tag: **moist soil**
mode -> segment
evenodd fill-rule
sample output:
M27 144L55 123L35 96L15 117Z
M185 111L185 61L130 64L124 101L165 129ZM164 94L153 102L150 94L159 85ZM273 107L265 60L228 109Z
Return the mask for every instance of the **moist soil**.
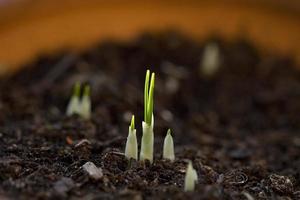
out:
M261 54L246 40L240 39L233 42L227 42L213 37L200 43L175 32L165 32L153 34L145 34L130 42L121 42L109 40L82 53L74 53L66 51L53 55L42 56L12 76L1 79L0 92L0 199L188 199L273 199L300 199L300 73L293 59L272 54ZM136 117L138 144L141 138L141 125L143 118L143 97L144 81L146 69L156 72L156 79L154 103L155 127L155 158L153 164L124 159L124 152L129 123L133 113ZM66 117L65 110L72 92L72 87L76 81L90 84L92 93L92 116L90 120L84 120L77 116ZM211 42L217 43L220 49L221 63L219 70L213 76L207 77L200 73L201 62L204 46ZM183 192L185 172L188 160L192 161L199 178L194 192ZM176 159L173 163L162 158L163 140L169 127L174 138ZM98 168L98 176L88 174L83 167L87 162L93 162Z

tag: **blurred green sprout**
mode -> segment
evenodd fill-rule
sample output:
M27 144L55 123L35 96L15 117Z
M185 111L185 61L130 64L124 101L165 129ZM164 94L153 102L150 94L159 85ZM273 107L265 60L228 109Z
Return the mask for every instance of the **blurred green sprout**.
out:
M83 118L84 119L90 119L91 115L91 108L90 91L90 87L89 85L85 85L83 92L82 98L80 100L81 89L81 85L78 81L74 86L73 91L73 93L70 99L69 103L67 107L66 114L67 116L71 116L75 114L76 114Z

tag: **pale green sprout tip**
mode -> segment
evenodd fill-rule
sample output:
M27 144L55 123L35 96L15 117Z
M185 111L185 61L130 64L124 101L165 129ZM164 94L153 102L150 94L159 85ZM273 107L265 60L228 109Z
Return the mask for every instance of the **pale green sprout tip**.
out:
M90 92L91 94L90 90L90 86L89 85L85 85L83 92L83 96L86 96L90 97Z
M132 132L135 128L135 117L133 114L132 117L130 127L130 128Z
M195 185L198 181L198 176L196 170L194 169L191 161L189 161L188 164L185 177L184 187L184 191L188 192L189 191L194 191L195 189Z
M90 86L88 85L87 84L84 88L80 106L80 113L79 113L82 118L86 119L90 119L91 115L91 107L90 90Z
M66 115L69 116L73 115L74 114L79 114L80 112L80 92L81 86L79 82L77 82L74 86L73 90L73 94L72 94L71 98L67 107Z
M73 96L77 96L79 99L80 96L81 86L80 82L76 82L74 86Z
M167 159L173 162L175 160L174 145L173 138L171 134L171 130L169 129L168 128L167 134L164 140L163 153L163 158L166 159Z
M220 68L221 60L220 56L219 47L214 43L210 43L205 46L204 51L202 57L200 69L201 74L205 75L207 77L211 77L215 75L219 69Z
M148 102L149 88L149 84L150 72L148 69L146 72L145 82L144 91L144 121L147 121L147 113L148 107L147 109Z
M131 121L131 123L129 127L128 135L126 143L125 152L125 157L129 159L132 159L130 158L137 160L138 158L138 148L136 134L135 124L134 120L134 116L133 114Z

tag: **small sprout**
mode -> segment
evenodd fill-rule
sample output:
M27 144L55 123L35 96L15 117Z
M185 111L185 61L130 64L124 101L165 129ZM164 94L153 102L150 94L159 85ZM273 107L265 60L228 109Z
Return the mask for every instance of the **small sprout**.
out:
M136 160L138 159L138 150L136 134L135 123L135 119L133 114L131 121L131 123L129 127L129 131L126 143L125 152L125 154L126 158L130 159L132 158Z
M198 176L196 170L193 168L191 160L190 162L189 160L186 172L184 187L184 191L194 191L196 182L198 181Z
M152 164L153 160L153 156L154 136L153 130L154 122L153 110L154 104L154 91L155 79L155 75L153 72L151 75L150 87L149 85L150 75L150 71L148 70L147 69L145 81L144 96L144 120L142 123L143 133L141 145L140 160L149 160Z
M83 94L80 105L80 116L85 119L90 119L91 115L91 108L90 91L90 86L88 85L87 84L84 88Z
M211 77L215 75L219 69L220 65L220 55L218 46L214 43L211 43L206 45L204 51L201 62L200 69L201 74L202 74L207 77Z
M74 87L72 96L67 107L66 115L69 116L70 116L74 114L79 114L80 112L80 105L81 107L80 102L80 87L81 89L80 83L76 83Z
M69 116L76 114L85 119L89 119L91 115L91 109L90 90L90 86L86 85L84 88L83 95L80 101L81 86L80 83L76 83L73 90L73 94L67 107L66 115Z
M135 119L134 115L132 115L130 127L130 130L133 131L135 130Z
M167 134L164 140L163 153L163 157L164 159L168 159L173 162L175 159L174 149L174 145L173 138L171 134L171 130L169 129L168 128Z

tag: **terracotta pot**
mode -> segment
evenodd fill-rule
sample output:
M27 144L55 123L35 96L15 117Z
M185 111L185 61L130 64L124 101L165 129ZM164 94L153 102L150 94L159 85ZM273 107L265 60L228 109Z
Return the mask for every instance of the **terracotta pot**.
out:
M156 31L168 28L175 28L199 40L209 36L212 32L217 33L226 39L234 39L242 34L254 43L264 52L274 52L292 55L300 62L300 0L233 0L219 1L215 0L205 1L187 0L183 1L177 0L152 1L122 0L92 0L88 1L76 0L43 0L39 1L29 0L0 0L0 63L5 64L0 68L2 73L15 70L22 64L30 61L40 54L45 53L52 53L63 48L70 48L74 50L80 50L94 44L100 40L111 38L122 40L130 39L145 31Z

